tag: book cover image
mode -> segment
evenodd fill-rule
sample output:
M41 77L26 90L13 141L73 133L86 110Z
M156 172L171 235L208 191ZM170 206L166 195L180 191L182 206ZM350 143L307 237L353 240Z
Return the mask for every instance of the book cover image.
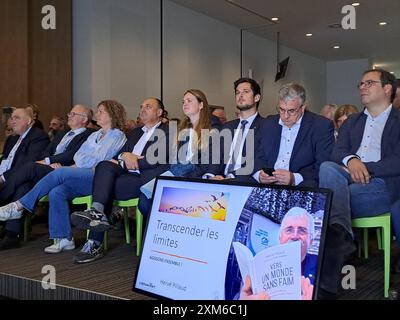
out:
M325 194L316 192L295 190L281 190L265 188L254 188L251 193L241 213L232 242L231 248L228 256L225 283L225 299L229 300L244 299L299 300L312 300L314 292L315 280L317 275L318 259L326 198Z

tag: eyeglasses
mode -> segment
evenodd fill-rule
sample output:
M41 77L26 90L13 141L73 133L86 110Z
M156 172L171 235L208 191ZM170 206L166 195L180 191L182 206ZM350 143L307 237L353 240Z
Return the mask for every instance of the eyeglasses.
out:
M296 229L297 231L297 235L302 236L304 236L308 234L308 231L306 227L299 227L295 228L295 227L290 226L284 229L284 233L287 235L291 235L295 234Z
M364 86L368 88L369 88L375 83L382 83L381 81L373 80L367 80L364 82L360 82L357 84L357 88L360 89Z
M85 114L77 113L73 112L69 112L67 115L68 117L72 117L77 116L87 117L87 115Z
M299 111L303 106L302 104L301 106L295 109L290 109L286 110L278 106L276 107L277 113L278 111L281 115L285 114L289 114L287 115L292 116L298 113Z

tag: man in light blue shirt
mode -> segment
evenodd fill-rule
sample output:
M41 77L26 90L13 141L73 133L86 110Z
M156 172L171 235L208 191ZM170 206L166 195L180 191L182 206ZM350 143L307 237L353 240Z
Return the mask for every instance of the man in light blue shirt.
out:
M358 86L361 100L365 108L363 112L351 115L343 124L340 129L336 145L332 155L332 162L326 162L321 165L320 172L320 187L332 189L333 193L333 198L326 241L325 259L322 270L321 288L320 292L325 292L334 296L336 294L341 270L345 257L353 251L351 219L380 215L390 211L392 202L400 197L400 113L391 106L397 89L395 76L384 70L374 69L365 72Z

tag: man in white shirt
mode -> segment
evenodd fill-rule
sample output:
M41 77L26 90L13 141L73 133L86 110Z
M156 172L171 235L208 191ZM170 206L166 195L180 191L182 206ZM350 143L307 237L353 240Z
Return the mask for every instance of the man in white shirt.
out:
M219 164L211 164L203 178L208 178L216 180L230 179L245 180L251 180L250 175L254 167L255 149L254 140L255 134L260 127L263 119L258 112L258 108L262 97L261 93L261 89L259 85L254 79L246 78L239 78L234 84L236 104L238 111L239 118L228 122L224 125L221 131L221 137L224 138L224 132L228 132L230 137L232 137L230 146L228 147L229 153L224 154L225 148L225 140L221 138L221 158ZM247 154L248 150L252 153Z
M393 75L383 69L374 69L365 72L358 86L362 103L365 107L363 112L351 115L342 125L332 156L332 162L326 162L321 165L320 172L320 187L332 189L333 193L333 198L326 241L326 253L322 271L321 288L332 295L336 294L340 278L340 272L345 258L353 249L351 245L352 237L351 218L357 218L375 216L389 212L391 208L391 203L400 197L400 114L392 105L396 91L396 80Z
M334 142L334 131L333 122L321 116L306 110L306 91L300 84L290 83L283 86L279 91L279 103L277 109L279 114L267 117L258 133L256 143L258 149L255 167L254 180L264 184L270 184L314 187L318 186L318 179L319 167L322 162L329 160Z

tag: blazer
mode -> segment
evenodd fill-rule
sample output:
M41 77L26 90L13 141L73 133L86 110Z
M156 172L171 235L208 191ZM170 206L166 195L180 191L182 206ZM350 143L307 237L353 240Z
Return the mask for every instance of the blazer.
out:
M42 159L49 157L50 163L59 163L64 166L69 166L74 164L73 158L75 154L81 146L87 139L95 130L88 128L83 132L75 136L70 142L67 147L65 151L59 154L55 155L56 149L58 145L62 139L69 130L63 130L57 133L54 138L43 153L42 155Z
M155 132L146 144L141 155L145 158L138 161L139 165L140 175L144 183L151 180L162 173L168 171L169 165L169 142L168 125L162 124L157 128L163 131L162 136L158 136ZM125 144L122 148L113 159L117 160L119 155L124 152L128 152L130 153L133 151L134 147L140 139L145 132L141 128L136 128L127 135L127 140ZM154 156L160 161L153 163L148 157L147 152L152 145L154 149Z
M393 107L385 125L382 136L381 145L381 160L377 162L364 162L371 176L384 179L388 191L393 202L400 197L400 113ZM339 131L338 139L332 154L332 161L342 165L343 159L349 155L355 155L361 144L367 119L367 115L362 112L350 116L343 124Z
M32 127L28 133L21 142L16 152L10 169L21 166L26 163L35 161L40 160L43 151L49 143L49 138L47 134L42 130L35 127ZM3 159L7 158L14 146L18 141L20 135L16 135L14 136L9 136L5 143L3 154ZM5 179L8 179L8 170L4 174Z
M224 148L225 142L224 137L222 133L220 143L220 160L218 164L210 164L207 172L211 173L215 175L224 175L225 168L229 160L230 145ZM233 141L233 137L241 119L236 119L226 123L222 128L222 132L228 130L230 134L231 141ZM249 129L253 129L255 133L255 137L257 137L257 133L260 128L264 118L258 114L252 123ZM243 145L242 154L242 158L246 158L247 154L247 136ZM243 180L243 173L242 175L239 168L234 174L239 180ZM254 144L254 152L251 159L254 160L256 156L257 149ZM249 163L243 163L242 168ZM250 177L250 174L246 175Z
M304 181L299 185L313 187L317 187L319 178L319 168L322 162L329 160L334 144L334 129L333 122L323 117L309 111L305 111L292 152L289 165L289 171L302 174ZM257 172L264 167L268 167L273 168L278 158L281 140L282 127L279 123L280 115L274 115L266 118L256 140L259 147L258 156L256 159L255 172Z

